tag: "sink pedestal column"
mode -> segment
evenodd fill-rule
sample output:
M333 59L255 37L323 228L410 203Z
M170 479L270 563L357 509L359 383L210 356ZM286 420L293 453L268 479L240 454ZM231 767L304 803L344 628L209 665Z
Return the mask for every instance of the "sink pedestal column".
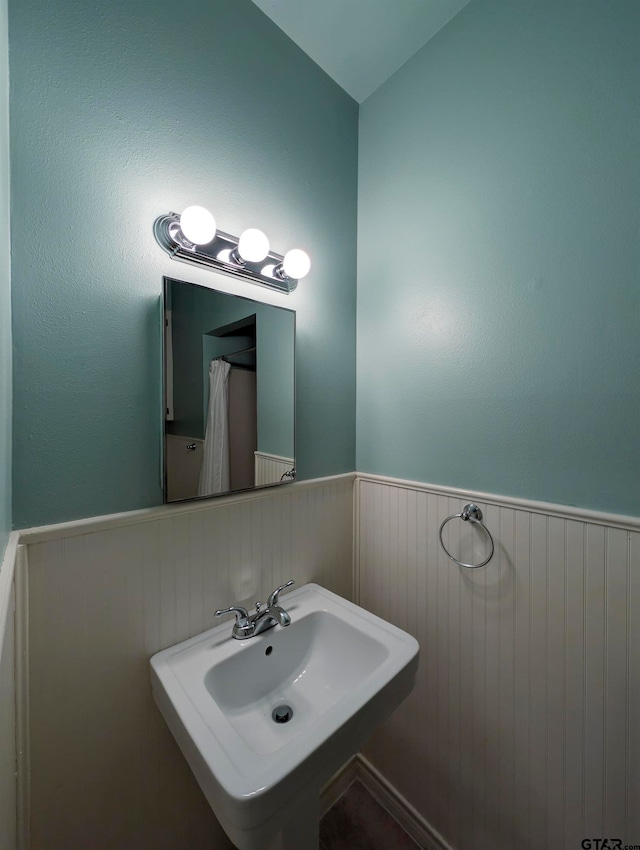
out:
M265 850L319 850L319 790L315 789L313 793L303 792L295 796L289 804L286 820L281 830Z

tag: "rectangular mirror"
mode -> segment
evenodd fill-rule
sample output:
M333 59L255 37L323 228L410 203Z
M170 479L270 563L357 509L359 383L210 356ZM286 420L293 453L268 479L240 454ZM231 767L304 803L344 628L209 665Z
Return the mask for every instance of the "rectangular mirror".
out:
M295 479L294 427L295 409L295 312L186 282L164 278L164 387L165 409L164 449L164 502L200 498L286 482Z

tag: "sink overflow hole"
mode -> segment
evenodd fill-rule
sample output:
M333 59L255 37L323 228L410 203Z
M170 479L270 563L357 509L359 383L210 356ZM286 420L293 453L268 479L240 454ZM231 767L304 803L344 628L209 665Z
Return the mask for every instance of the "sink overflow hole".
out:
M282 705L275 707L272 713L272 719L277 723L286 723L291 719L293 715L293 711L291 707L287 705Z
M265 651L265 655L269 656L272 652L273 651L273 647L272 646L268 646Z

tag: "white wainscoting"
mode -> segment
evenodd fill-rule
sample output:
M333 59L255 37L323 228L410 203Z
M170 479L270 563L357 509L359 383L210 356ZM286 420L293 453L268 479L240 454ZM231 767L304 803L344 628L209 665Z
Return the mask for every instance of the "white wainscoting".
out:
M215 625L213 611L234 602L249 605L292 577L300 585L313 580L350 599L352 592L353 475L297 484L210 502L161 509L25 532L22 538L28 545L29 583L31 814L31 850L222 850L230 847L152 700L149 683L149 658L153 653Z
M255 482L256 486L261 486L281 482L283 475L293 469L295 464L294 459L269 454L262 452L254 451L255 465Z
M456 850L576 850L584 838L608 837L640 845L640 521L512 500L476 497L497 545L494 558L483 570L464 570L449 562L438 544L438 525L473 497L411 483L359 475L357 486L358 517L356 566L357 602L416 636L422 648L416 690L368 744L364 755L418 812ZM447 524L447 545L465 559L485 551L480 532L457 520Z
M640 520L362 475L356 481L355 592L362 605L413 633L422 646L416 691L369 743L364 754L378 773L399 792L391 808L398 814L406 800L405 825L429 847L449 845L456 850L573 850L586 837L617 837L629 844L640 841ZM29 553L31 809L31 850L85 847L95 850L222 850L230 847L150 698L147 660L152 653L211 626L213 609L235 601L251 603L285 580L316 581L351 599L352 595L352 475L205 502L138 512L22 532ZM486 569L464 571L450 563L439 548L437 533L440 521L472 499L480 505L496 541L496 554ZM0 739L0 847L15 799L15 780L9 776L7 752L15 752L11 733ZM478 532L457 521L447 525L447 544L464 559L482 555L485 546ZM0 690L0 728L12 727L7 689ZM2 681L11 681L8 643L0 661Z
M15 680L15 643L14 639L15 621L15 599L14 576L18 534L12 533L2 561L0 563L0 849L5 850L15 850L17 843L17 821L16 817L17 805L16 769L16 720L15 705L16 701Z

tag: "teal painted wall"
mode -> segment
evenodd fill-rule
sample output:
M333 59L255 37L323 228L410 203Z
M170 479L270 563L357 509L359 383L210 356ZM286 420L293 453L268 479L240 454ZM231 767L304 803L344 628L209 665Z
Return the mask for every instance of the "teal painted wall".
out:
M640 514L640 392L640 207L640 84L639 61L640 4L621 0L538 0L534 4L500 0L474 0L360 108L358 322L357 468L364 471L628 514Z
M9 79L8 54L8 24L6 0L0 0L0 563L4 553L11 525L11 441L12 405L11 298L10 229L9 109L8 88Z
M165 274L297 310L297 452L300 477L307 478L353 470L355 462L355 252L357 187L357 105L248 0L189 0L178 7L168 0L97 5L89 0L10 0L14 348L14 525L20 527L137 508L161 503L160 293ZM248 225L263 228L279 253L298 245L309 251L314 264L310 274L290 297L172 261L153 240L152 225L159 213L186 208L192 202L211 208L221 229L238 234Z
M259 451L287 458L295 458L294 425L291 413L295 394L294 349L295 324L292 315L281 311L267 311L263 309L257 314L257 409L258 423L257 438Z

